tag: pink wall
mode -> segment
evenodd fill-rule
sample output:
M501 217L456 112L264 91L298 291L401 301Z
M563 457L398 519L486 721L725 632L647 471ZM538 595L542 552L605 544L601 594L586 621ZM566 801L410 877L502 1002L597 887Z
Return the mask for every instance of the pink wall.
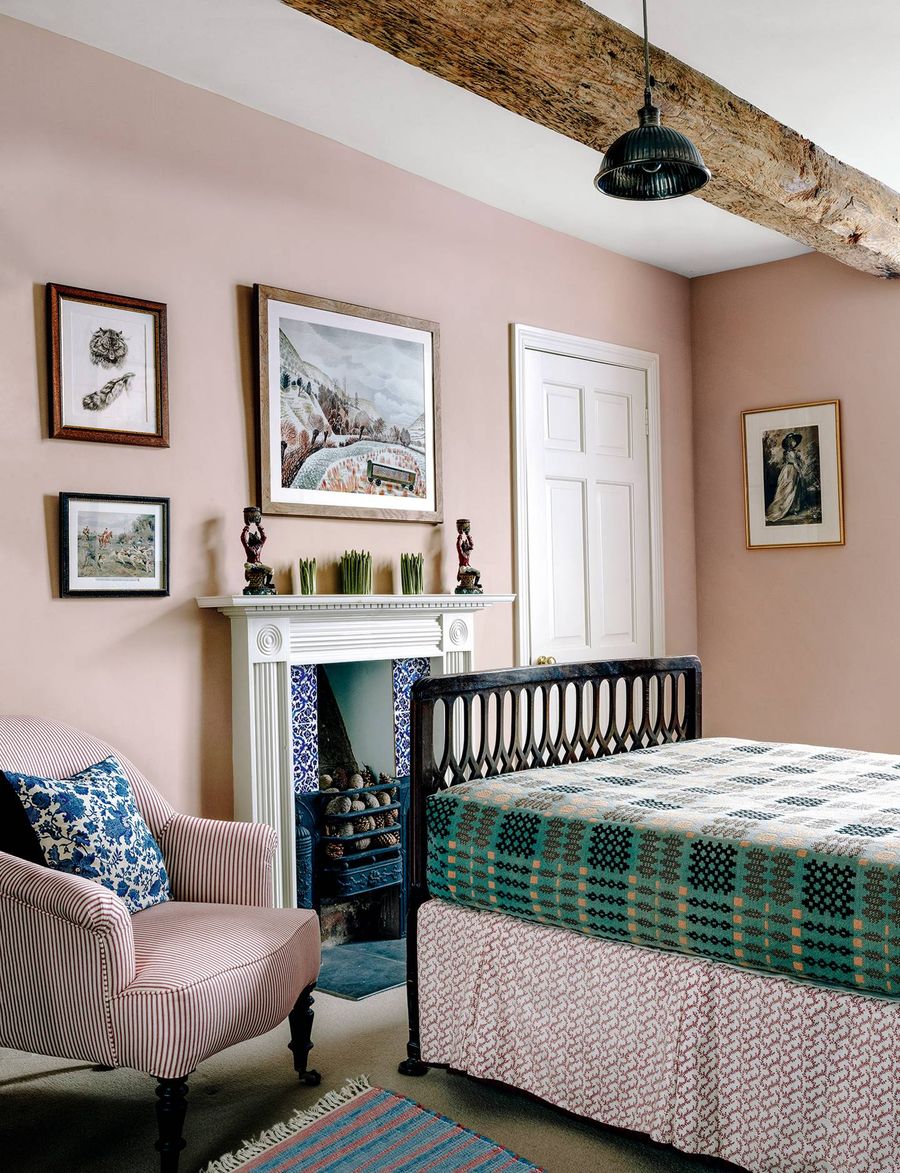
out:
M114 741L184 809L227 815L231 808L229 644L226 619L197 611L194 597L242 589L241 509L253 496L254 347L249 288L258 281L439 321L442 330L445 527L272 517L266 556L279 567L314 553L322 565L349 547L368 547L382 560L395 562L403 549L427 552L429 589L451 586L452 518L470 515L488 590L512 590L508 326L515 320L661 353L668 644L673 653L696 648L688 281L505 214L265 115L63 38L0 17L0 225L0 410L4 439L0 481L4 566L1 589L4 626L0 710L33 711L73 722ZM172 446L166 451L47 439L43 284L48 280L167 302ZM56 496L60 490L171 496L173 595L164 600L58 600ZM512 663L513 614L507 607L479 618L480 666Z
M900 284L878 281L816 254L713 276L692 281L696 513L699 623L705 674L706 732L900 752L895 651L898 627L895 583L900 567L895 504L900 497L898 368L900 364ZM743 409L832 398L841 399L846 541L845 547L747 551L744 547L740 414Z

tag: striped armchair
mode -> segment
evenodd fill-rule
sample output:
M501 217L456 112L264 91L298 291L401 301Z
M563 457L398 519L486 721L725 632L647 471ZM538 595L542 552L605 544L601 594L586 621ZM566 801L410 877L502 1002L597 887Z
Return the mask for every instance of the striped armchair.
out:
M127 759L103 742L68 726L33 718L0 716L0 769L62 779L114 753L125 770L138 806L162 850L174 899L131 915L119 897L94 881L41 866L0 851L0 1046L51 1056L133 1068L156 1078L161 1173L176 1173L181 1149L188 1075L202 1060L236 1043L261 1035L289 1018L294 1066L303 1083L318 1084L319 1075L305 1066L311 1045L312 992L320 964L319 920L312 910L272 909L271 871L277 836L267 825L221 822L178 814Z

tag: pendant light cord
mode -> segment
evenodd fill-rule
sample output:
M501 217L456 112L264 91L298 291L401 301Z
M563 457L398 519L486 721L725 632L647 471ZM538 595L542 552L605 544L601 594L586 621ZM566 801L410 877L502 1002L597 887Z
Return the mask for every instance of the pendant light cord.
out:
M648 106L652 104L652 90L653 80L650 74L650 66L648 32L647 0L642 0L643 14L644 46L645 90L645 104Z

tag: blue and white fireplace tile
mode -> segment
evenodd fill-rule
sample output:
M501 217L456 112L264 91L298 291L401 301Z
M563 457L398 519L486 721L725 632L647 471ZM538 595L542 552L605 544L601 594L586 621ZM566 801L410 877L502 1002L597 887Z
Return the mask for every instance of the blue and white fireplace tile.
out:
M319 784L318 721L318 703L317 670L315 665L291 665L291 694L293 765L293 783L296 792L317 791Z
M395 758L395 774L399 777L410 775L410 765L411 739L410 732L410 692L414 684L420 679L430 676L430 662L428 658L419 657L392 661L393 710Z

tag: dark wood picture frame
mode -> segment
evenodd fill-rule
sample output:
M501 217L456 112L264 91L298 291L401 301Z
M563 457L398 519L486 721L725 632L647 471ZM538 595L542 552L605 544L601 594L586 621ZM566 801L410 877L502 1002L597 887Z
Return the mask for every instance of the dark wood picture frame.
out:
M48 347L50 407L50 437L163 448L169 447L169 427L167 361L167 308L164 303L51 283L47 287ZM74 301L103 308L137 312L151 315L154 320L155 399L156 427L153 432L135 431L113 427L75 425L66 422L63 362L64 345L61 301Z
M440 334L439 323L340 301L259 284L254 287L259 338L257 378L259 420L257 438L258 497L263 513L336 518L375 519L436 524L443 523L441 441L440 373ZM280 470L273 470L271 457L272 427L269 379L269 304L271 300L422 332L431 335L431 446L426 445L425 458L432 460L434 492L432 509L404 510L387 506L298 503L272 499L273 472L280 479ZM364 498L374 502L391 498L374 496Z
M162 497L74 492L60 492L59 497L59 588L61 597L80 597L84 598L167 597L170 593L170 498ZM160 586L148 588L118 589L114 586L105 586L97 588L73 588L72 583L69 531L69 523L72 503L90 504L94 502L108 504L145 505L152 508L159 508L160 526L155 536L154 551L161 545L160 570L158 576ZM109 584L111 577L97 577L99 581Z

